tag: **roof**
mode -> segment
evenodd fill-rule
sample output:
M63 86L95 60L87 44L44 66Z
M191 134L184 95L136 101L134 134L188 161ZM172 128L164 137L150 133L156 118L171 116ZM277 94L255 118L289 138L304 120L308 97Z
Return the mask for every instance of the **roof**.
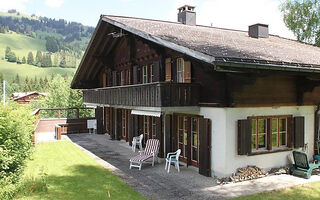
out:
M71 88L85 88L90 87L83 81L90 81L89 77L91 73L95 74L105 65L97 61L98 56L103 54L102 50L107 48L112 49L114 43L106 38L106 30L111 27L115 27L142 38L156 44L173 50L185 55L210 64L218 71L228 68L238 68L241 70L245 68L307 72L311 72L320 73L320 48L312 45L288 39L273 35L269 35L269 38L250 38L247 31L235 30L197 25L196 26L181 24L183 23L130 17L105 15L101 15L100 19L71 84ZM101 41L106 41L111 43L104 43Z
M116 16L104 15L103 17L106 21L111 20L161 39L196 51L213 57L226 58L252 59L259 60L267 60L279 62L296 63L315 65L320 65L320 48L315 46L273 35L270 35L269 38L260 38L258 39L249 37L247 31L233 30L213 27L203 26L195 26L182 24L178 22L172 22L137 18Z
M36 92L16 92L11 94L11 98L15 101L21 98L26 97L31 95L36 94L44 96L46 96L46 93Z

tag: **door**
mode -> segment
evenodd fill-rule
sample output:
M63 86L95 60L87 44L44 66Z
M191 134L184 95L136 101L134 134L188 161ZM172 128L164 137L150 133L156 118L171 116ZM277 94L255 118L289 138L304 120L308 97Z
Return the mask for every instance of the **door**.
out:
M187 162L188 158L187 156L188 154L188 144L187 121L187 117L183 116L178 116L178 136L177 140L178 144L177 145L180 150L181 148L180 160L184 162Z

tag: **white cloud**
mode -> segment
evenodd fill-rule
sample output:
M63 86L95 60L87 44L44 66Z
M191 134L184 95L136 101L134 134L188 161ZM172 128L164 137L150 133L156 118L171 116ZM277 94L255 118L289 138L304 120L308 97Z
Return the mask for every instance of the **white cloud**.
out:
M45 3L47 6L54 8L59 8L64 2L64 0L46 0Z
M10 9L15 9L21 12L25 11L25 4L31 0L0 0L0 10L2 11L6 11Z
M174 6L176 6L169 15L169 20L173 21L177 21L177 8L182 5L191 2L191 4L196 6L197 18L197 24L205 25L210 26L211 24L216 27L244 30L248 30L248 26L257 23L262 23L269 24L269 32L273 34L288 38L295 38L292 32L289 31L284 24L282 15L279 9L280 1L276 0L217 0L208 0L201 3L202 4L195 5L193 0L187 1L179 0L175 0Z

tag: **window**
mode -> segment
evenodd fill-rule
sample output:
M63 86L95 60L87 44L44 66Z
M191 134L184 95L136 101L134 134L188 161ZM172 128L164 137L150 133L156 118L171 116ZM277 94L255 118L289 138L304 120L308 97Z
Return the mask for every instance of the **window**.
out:
M178 58L177 61L177 82L180 83L184 82L184 60L182 58Z
M191 118L191 149L191 158L192 160L197 162L198 160L198 140L199 126L199 122L198 118Z
M276 116L273 116L269 117L250 117L251 121L251 147L252 151L263 150L269 149L268 150L274 149L280 147L286 147L287 145L287 126L288 128L287 119L289 117ZM269 140L267 139L270 138Z
M148 116L143 116L143 125L144 123L143 127L144 139L144 143L146 143L146 142L149 138L149 132L150 128L149 130L150 124L149 126L150 122L150 117Z
M187 118L182 116L179 116L178 119L178 148L181 149L181 157L186 159L187 157L186 148L187 150L187 126Z
M126 79L126 84L130 85L131 83L131 74L130 70L127 70L126 73L126 77L127 81Z
M126 139L127 137L127 110L122 110L122 124L121 122L122 128L122 135L121 133L122 139Z
M143 80L142 78L143 82L144 83L148 83L148 66L143 66Z
M153 69L154 65L152 65L154 64L150 65L150 73L151 77L150 82L155 82L154 71Z
M121 77L120 76L121 82L120 84L123 85L125 85L125 71L121 71L120 75Z

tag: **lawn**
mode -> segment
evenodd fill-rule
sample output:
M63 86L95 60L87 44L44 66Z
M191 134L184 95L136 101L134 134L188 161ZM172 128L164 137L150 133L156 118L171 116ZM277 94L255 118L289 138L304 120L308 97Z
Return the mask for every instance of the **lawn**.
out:
M30 79L31 77L33 80L36 75L38 79L38 81L40 77L44 78L46 75L48 79L49 79L52 73L53 74L57 75L58 74L63 75L67 74L69 76L73 76L74 73L76 69L74 68L67 68L53 67L45 68L37 67L32 65L11 63L4 60L0 60L0 72L3 73L6 80L11 80L15 78L16 74L19 74L21 80L25 81L24 80L27 75Z
M61 142L42 143L37 146L33 158L28 162L23 178L27 183L24 190L21 191L15 199L28 200L47 200L51 199L60 200L60 199L67 200L87 200L92 199L96 200L115 199L145 199L140 194L132 189L118 177L112 174L101 166L93 159L83 152L73 144L67 141L59 141ZM47 190L42 187L48 188Z
M289 188L262 193L251 195L241 197L232 199L233 200L280 200L284 199L297 200L319 200L320 198L320 182L314 182L308 184Z

